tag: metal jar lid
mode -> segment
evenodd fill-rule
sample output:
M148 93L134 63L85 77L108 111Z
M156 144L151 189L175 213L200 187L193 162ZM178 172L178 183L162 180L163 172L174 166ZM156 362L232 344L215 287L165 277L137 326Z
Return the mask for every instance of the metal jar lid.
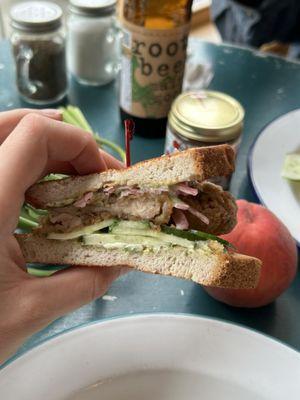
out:
M11 20L11 24L13 28L24 31L33 32L45 32L54 30L58 29L61 25L62 21L62 9L56 4L50 2L42 1L30 1L17 4L12 8L10 12Z
M109 15L115 12L117 0L69 0L69 8L71 12L82 15L91 16L96 16Z
M244 116L244 110L240 103L230 96L220 92L214 91L199 91L197 92L189 92L183 93L176 98L173 103L169 115L169 124L178 134L186 138L206 142L225 142L236 139L242 132Z

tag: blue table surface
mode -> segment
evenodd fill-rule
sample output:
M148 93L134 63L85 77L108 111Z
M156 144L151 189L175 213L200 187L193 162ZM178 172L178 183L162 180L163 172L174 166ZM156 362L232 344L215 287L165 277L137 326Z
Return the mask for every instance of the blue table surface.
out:
M79 309L54 322L48 327L31 338L19 351L19 355L52 336L83 324L101 320L106 318L143 313L164 312L187 313L221 319L249 327L276 338L300 351L300 279L299 274L290 288L274 304L258 309L236 309L217 302L208 296L198 284L169 277L154 276L136 272L131 272L114 283L108 293L109 299L100 299ZM211 89L223 91L237 98L245 106L246 113L244 135L238 158L236 171L231 184L231 191L238 198L244 198L253 201L257 201L247 174L247 158L251 144L265 125L280 115L300 106L300 65L275 57L263 55L255 51L224 45L216 45L202 42L198 40L192 40L190 44L193 56L201 63L210 64L214 72L214 77L210 85ZM100 88L81 86L71 79L67 102L79 106L86 115L93 128L105 137L123 145L123 135L118 110L118 92L116 82ZM0 110L4 110L24 106L18 96L15 86L13 65L7 41L1 41L0 46ZM133 162L163 154L164 139L146 139L136 136L133 142Z

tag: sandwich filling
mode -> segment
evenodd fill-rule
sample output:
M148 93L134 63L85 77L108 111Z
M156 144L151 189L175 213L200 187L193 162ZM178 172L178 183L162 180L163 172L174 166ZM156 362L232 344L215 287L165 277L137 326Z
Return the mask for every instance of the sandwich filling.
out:
M208 234L194 230L183 231L167 225L157 226L148 221L133 221L115 220L111 219L70 233L50 233L47 237L51 240L79 240L85 246L99 246L108 249L119 249L130 252L159 251L174 247L179 247L188 252L192 252L197 251L208 254L212 252L219 253L226 251L230 244L226 241L213 235Z
M48 217L42 221L41 233L59 232L64 233L70 232L113 218L132 221L147 220L158 226L171 223L179 229L196 228L209 233L218 234L225 233L232 229L236 221L236 208L235 201L229 193L225 192L219 187L208 182L181 183L170 187L150 188L144 188L133 186L114 186L106 185L98 191L84 193L79 199L67 199L62 203L48 206Z
M107 248L120 248L130 251L143 251L179 246L189 251L199 250L210 251L223 251L228 247L228 243L213 234L224 233L232 228L235 223L236 205L230 194L225 192L219 187L208 182L184 182L169 187L151 188L146 188L134 186L117 186L107 184L97 191L83 193L81 197L76 199L67 199L59 204L48 204L48 215L41 221L41 225L35 233L45 235L48 239L57 240L80 240L83 245L101 246Z

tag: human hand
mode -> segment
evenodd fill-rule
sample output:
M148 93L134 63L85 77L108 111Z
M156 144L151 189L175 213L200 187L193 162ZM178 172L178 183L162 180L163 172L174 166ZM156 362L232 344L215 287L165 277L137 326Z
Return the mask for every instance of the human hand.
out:
M55 110L47 110L35 111L24 109L0 113L0 261L0 364L13 354L28 337L63 315L103 295L111 284L121 273L121 269L95 267L91 268L75 267L59 272L47 278L37 278L27 274L24 260L18 244L13 235L24 200L24 195L27 189L43 176L51 172L70 174L85 174L113 168L122 168L123 164L99 149L90 134L80 129L62 122L60 112Z

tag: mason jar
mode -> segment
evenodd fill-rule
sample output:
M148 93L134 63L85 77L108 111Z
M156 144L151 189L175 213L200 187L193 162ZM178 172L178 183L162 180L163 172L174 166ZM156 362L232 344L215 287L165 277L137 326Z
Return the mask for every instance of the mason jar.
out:
M193 147L211 146L221 144L229 144L237 154L241 140L244 120L244 110L241 104L234 98L224 93L213 91L204 90L181 93L174 101L169 112L165 148L165 153L168 154L178 150L184 150ZM220 185L226 190L229 188L231 176L213 178L213 182Z
M41 105L53 103L57 102L65 96L67 88L66 61L65 60L65 37L62 25L62 11L60 7L53 3L41 1L31 1L17 4L10 11L12 31L11 38L11 42L16 69L16 82L19 93L24 100L30 103Z
M119 70L119 45L120 35L116 20L116 0L69 0L69 7L70 12L68 20L67 55L68 69L77 81L83 84L90 85L103 85L108 83L115 79Z

